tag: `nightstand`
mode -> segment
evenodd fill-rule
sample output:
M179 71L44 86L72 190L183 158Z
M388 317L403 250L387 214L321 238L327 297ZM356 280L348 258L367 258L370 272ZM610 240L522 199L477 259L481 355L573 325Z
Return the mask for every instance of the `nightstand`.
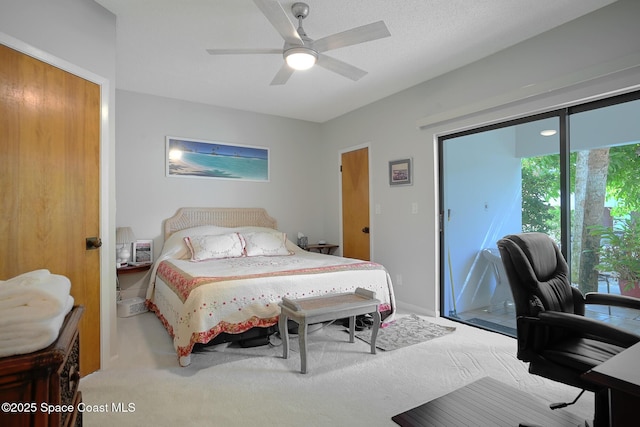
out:
M311 244L306 247L307 252L308 251L315 251L326 254L333 254L333 253L339 246L340 245L330 244Z
M65 319L56 341L46 348L30 353L0 358L0 400L3 404L3 409L0 413L0 426L52 426L69 427L82 425L82 414L81 410L82 395L78 388L81 374L79 363L80 355L78 324L84 310L83 306L75 306ZM52 409L50 413L42 409L44 404L46 409ZM6 411L4 405L9 405Z
M125 265L127 266L117 268L117 274L119 275L124 274L128 274L146 271L150 269L152 265L150 262L149 264L137 265Z
M144 297L146 293L146 289L147 281L144 280L144 273L148 272L152 267L153 264L149 263L150 264L136 265L129 265L122 267L116 269L117 273L117 288L118 300L122 299L126 299L138 296L139 297Z

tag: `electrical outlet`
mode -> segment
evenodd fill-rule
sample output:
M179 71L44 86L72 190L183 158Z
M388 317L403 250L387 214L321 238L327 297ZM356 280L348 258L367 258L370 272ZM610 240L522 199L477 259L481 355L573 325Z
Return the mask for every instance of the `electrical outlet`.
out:
M395 284L399 286L403 285L402 284L402 275L400 274L396 274L396 282Z
M411 208L411 213L414 214L418 214L418 204L417 202L413 202Z

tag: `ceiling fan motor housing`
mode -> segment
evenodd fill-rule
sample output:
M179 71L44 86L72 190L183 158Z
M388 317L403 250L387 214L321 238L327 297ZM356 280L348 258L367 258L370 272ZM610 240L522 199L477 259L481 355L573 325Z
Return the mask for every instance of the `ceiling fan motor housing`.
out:
M309 6L305 3L301 2L297 2L292 5L291 9L293 14L295 18L299 19L303 19L307 17L309 13Z

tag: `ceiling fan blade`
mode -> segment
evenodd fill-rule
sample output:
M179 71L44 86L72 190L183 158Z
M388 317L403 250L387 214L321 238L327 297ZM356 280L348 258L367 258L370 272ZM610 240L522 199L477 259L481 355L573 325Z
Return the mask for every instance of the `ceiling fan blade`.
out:
M278 71L270 84L271 85L282 85L286 83L293 73L295 71L291 68L285 63L283 63L283 64L279 71Z
M312 47L318 52L323 52L365 42L387 37L391 35L383 20L373 23L358 27L328 36L314 41Z
M282 49L278 49L260 48L252 49L206 49L207 52L212 55L218 55L241 54L282 54Z
M272 25L279 33L286 42L296 45L302 45L303 42L298 33L296 27L292 24L283 8L282 7L279 2L271 0L254 0L255 4L262 12Z
M341 75L354 81L356 81L365 76L367 72L363 70L339 60L322 54L318 55L317 65Z

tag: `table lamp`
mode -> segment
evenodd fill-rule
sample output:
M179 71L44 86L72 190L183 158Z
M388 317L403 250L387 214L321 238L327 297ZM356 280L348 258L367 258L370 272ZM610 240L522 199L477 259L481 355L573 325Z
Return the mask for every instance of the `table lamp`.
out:
M116 229L117 261L117 268L121 267L126 266L128 262L131 255L131 245L136 239L131 227L120 227Z

